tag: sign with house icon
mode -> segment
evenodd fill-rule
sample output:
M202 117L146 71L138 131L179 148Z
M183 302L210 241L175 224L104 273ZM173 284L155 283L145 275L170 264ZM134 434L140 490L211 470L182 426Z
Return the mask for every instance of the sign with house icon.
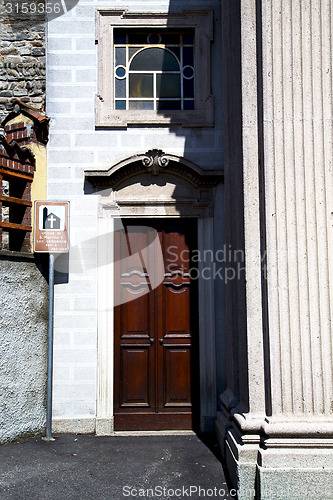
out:
M34 251L44 253L64 253L68 252L69 228L69 202L51 202L35 201L35 208L34 241Z
M42 217L43 225L43 229L60 230L61 220L61 218L54 213L53 212L49 212L49 208L45 206L42 210L43 214L43 219ZM40 211L41 209L43 207L40 207Z

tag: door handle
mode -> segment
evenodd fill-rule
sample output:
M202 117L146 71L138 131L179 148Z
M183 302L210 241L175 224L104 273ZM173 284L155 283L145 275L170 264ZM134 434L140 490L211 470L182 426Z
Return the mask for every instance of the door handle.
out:
M162 338L159 339L159 344L162 345L163 345L164 341L164 339Z
M150 341L151 345L154 344L155 340L154 338L150 338Z

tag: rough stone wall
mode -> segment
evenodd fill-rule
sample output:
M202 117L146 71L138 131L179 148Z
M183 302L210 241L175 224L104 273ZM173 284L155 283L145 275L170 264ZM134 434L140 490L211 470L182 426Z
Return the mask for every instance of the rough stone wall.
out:
M0 255L0 309L7 312L0 315L0 443L8 442L23 436L35 434L42 432L45 426L46 412L46 379L48 304L48 285L41 271L41 265L32 259L12 258Z
M1 28L0 51L0 123L10 111L12 99L17 98L28 105L38 109L45 109L45 20L44 15L35 16L31 18L19 16L15 19L12 15L8 15L6 11L6 0L0 0L0 20Z

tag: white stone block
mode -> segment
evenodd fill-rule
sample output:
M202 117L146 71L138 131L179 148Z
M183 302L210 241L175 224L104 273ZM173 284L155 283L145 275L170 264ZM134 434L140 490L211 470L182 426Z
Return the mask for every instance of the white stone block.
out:
M75 348L76 349L68 348L64 348L55 346L54 351L54 355L55 365L57 362L66 363L72 366L72 365L76 363L92 363L96 362L96 349L85 349L79 348L81 349Z
M55 310L58 311L69 311L73 309L73 300L68 300L68 298L60 297L62 296L58 296L56 297L55 298Z
M75 35L73 34L83 35L90 32L94 32L95 27L93 20L85 20L72 18L63 16L62 18L57 18L60 20L55 20L49 23L50 28L49 29L51 34L70 34Z
M112 150L97 150L96 159L96 164L99 165L104 166L110 167L114 164L123 159L124 159L124 155L122 151L119 149L114 149ZM135 154L136 151L133 147L133 153L131 152L129 153L130 155Z
M92 68L90 69L76 69L75 72L75 82L88 84L89 83L93 83L95 87L96 87L95 83L97 78L97 72L96 68ZM80 97L80 95L79 95L75 97Z
M79 381L81 382L71 383L70 385L64 384L54 384L53 391L55 399L65 401L65 400L78 401L78 400L85 401L94 400L95 396L96 388L96 383L90 384L92 383L85 382Z
M72 407L73 411L73 415L78 416L82 418L89 418L95 417L96 413L96 405L95 398L92 399L87 401L77 401L73 402Z
M83 84L80 85L76 84L70 85L61 85L63 86L55 85L52 89L52 99L62 98L64 97L68 99L73 98L88 98L93 100L96 92L96 88L95 85Z
M73 103L67 100L64 100L57 98L53 99L51 99L47 100L46 109L49 116L54 119L57 115L64 115L67 117L72 114ZM52 136L50 133L50 141L52 140ZM51 131L53 128L53 124L51 124Z
M80 330L82 331L77 331L72 334L73 338L73 342L74 346L95 347L97 342L97 337L96 332L90 331L85 331L85 329ZM94 319L93 323L96 325L97 318L95 313L97 312L91 308L89 305L85 311L86 314L90 312L94 315L93 318Z
M73 17L78 18L83 18L90 19L94 17L95 11L94 5L84 5L80 3L75 7L75 8L73 12Z
M68 51L73 49L73 38L69 36L67 37L61 36L63 37L55 37L49 36L47 41L48 45L48 53L56 51Z
M61 416L62 420L63 419L69 418L73 416L73 407L72 402L69 401L63 402L56 400L54 406L53 404L52 412L53 418L52 427L52 431L55 432L64 432L58 430L57 419Z
M74 299L74 304L73 306L76 311L87 310L91 310L96 311L97 307L97 300L96 296L90 296L86 297L81 295L82 296L76 297Z
M145 148L144 147L144 143L143 136L142 132L138 131L137 133L132 133L127 131L118 135L120 135L120 143L121 147L125 148L130 147L130 148L137 147L139 152L140 151Z
M50 139L48 145L49 150L60 147L69 149L71 144L71 139L70 134L61 134L53 133L50 137Z
M94 328L96 328L96 315L91 313L87 313L83 314L82 312L78 313L72 312L63 312L55 316L54 325L54 329L66 329L79 330L83 329L85 331L89 330L94 331Z
M53 373L54 380L56 380L59 382L65 381L69 381L70 380L70 376L72 369L72 368L68 366L64 366L57 364L58 365L54 366Z
M58 85L61 83L70 83L73 81L72 76L72 70L70 69L60 69L54 70L56 69L49 69L47 73L48 84L54 83L57 83Z
M75 227L85 227L86 230L88 228L93 230L96 229L97 217L98 216L94 213L85 213L83 214L78 211L73 211L71 215L71 224ZM90 258L93 256L90 254L88 254L88 258ZM84 255L87 256L87 254Z
M96 366L74 366L74 380L91 381L95 381L96 379Z
M116 133L107 133L99 131L89 134L85 134L81 133L75 135L75 147L94 148L102 148L110 151L111 155L114 149L110 149L119 145L119 135Z
M96 50L95 43L95 37L93 36L89 36L87 37L76 37L74 40L75 46L75 50L78 51L92 51Z
M186 137L183 136L183 134L178 135L167 132L169 131L157 132L147 131L144 135L144 143L146 149L161 149L165 151L170 151L171 146L173 152L179 151L181 155L184 150L186 143Z
M64 130L75 131L80 131L78 130L86 131L94 129L94 117L75 117L73 118L68 116L66 117L56 117L52 120L53 124L53 128L60 132Z
M97 217L98 196L94 196L86 197L88 196L83 196L79 199L74 200L71 204L71 209L72 213L76 213L74 212L81 213L96 214Z
M48 194L51 199L57 197L61 200L66 200L70 201L70 199L76 196L82 196L83 190L82 182L76 182L72 180L65 183L57 180L57 181L54 180L48 184Z
M57 165L62 164L66 164L73 165L78 163L81 164L92 163L94 158L94 152L92 151L70 150L72 151L64 150L51 150L48 154L48 160L52 163L56 163Z
M64 53L60 54L50 53L48 56L48 65L50 69L57 67L84 67L88 66L93 67L96 62L96 56L94 52L87 52L83 53Z

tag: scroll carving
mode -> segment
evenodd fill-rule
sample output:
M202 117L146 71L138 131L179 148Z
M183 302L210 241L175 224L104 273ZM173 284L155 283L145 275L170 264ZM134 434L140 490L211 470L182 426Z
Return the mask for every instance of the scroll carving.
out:
M142 159L142 163L152 175L158 175L162 167L167 167L169 163L169 159L162 150L153 149L147 152Z

